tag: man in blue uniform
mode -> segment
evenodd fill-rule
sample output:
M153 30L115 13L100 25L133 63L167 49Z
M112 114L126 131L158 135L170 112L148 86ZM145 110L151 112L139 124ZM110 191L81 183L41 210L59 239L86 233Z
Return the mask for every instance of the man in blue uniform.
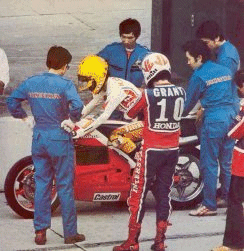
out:
M225 39L223 32L221 28L215 21L211 20L202 23L197 30L196 35L196 37L200 39L206 43L210 49L214 51L216 54L216 63L225 66L231 70L232 77L234 78L235 74L240 67L240 57L238 51L234 45L229 41ZM239 112L240 104L240 100L238 96L236 84L234 83L232 84L233 96L236 102L237 108L237 113Z
M141 27L139 22L135 19L130 18L121 22L119 26L119 32L122 43L115 42L108 45L97 54L108 62L109 66L108 72L111 77L118 77L127 80L135 85L135 86L140 88L144 82L144 80L140 65L142 61L145 56L149 51L149 49L141 45L136 42L141 33ZM115 111L110 118L116 119L123 120L123 113Z
M46 231L51 225L51 195L53 180L55 177L57 192L61 205L63 222L64 238L64 242L67 244L85 240L85 236L77 233L77 220L73 189L74 169L74 147L71 135L62 129L60 125L62 121L69 118L74 122L80 121L83 104L72 81L65 78L63 76L69 67L72 57L68 50L62 47L56 46L52 46L48 52L46 64L49 70L48 72L28 78L17 88L7 100L8 108L13 117L29 122L26 112L21 108L21 102L25 100L29 102L35 122L33 133L32 150L32 157L35 169L35 183L36 187L35 194L35 199L34 226L36 234L35 241L37 245L44 245L46 242Z
M240 67L240 57L238 51L235 46L226 39L222 30L218 23L213 20L209 20L202 23L198 28L196 32L196 37L200 39L205 42L208 46L216 55L216 63L225 66L231 70L233 79L237 71ZM236 115L239 111L240 107L240 101L237 90L237 85L232 80L232 86L233 98L235 102L236 110ZM227 207L226 194L221 192L221 193L217 199L217 203L218 207ZM224 173L220 170L220 175L221 191L222 189L222 184L226 178Z
M228 129L234 118L236 113L235 109L235 105L232 94L232 72L227 68L215 63L210 60L211 54L210 50L206 44L200 40L194 40L186 43L183 47L190 67L194 69L187 88L187 98L183 115L187 115L199 100L204 110L201 128L200 164L203 176L204 187L203 192L204 198L202 204L197 209L190 212L190 215L197 216L202 216L215 215L217 212L216 195L218 171L218 162L220 166L221 171L225 173L222 190L226 198L228 194L231 175L230 168L234 141L227 137Z

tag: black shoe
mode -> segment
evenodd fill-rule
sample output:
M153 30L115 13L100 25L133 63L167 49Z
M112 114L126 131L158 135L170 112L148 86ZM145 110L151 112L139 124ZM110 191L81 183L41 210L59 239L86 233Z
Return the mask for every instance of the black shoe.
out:
M65 244L72 244L77 242L81 242L85 240L85 236L83 234L79 234L77 233L76 235L65 238L64 241Z
M42 229L44 230L38 230L34 233L36 233L35 239L35 243L38 245L45 245L46 241L46 229Z

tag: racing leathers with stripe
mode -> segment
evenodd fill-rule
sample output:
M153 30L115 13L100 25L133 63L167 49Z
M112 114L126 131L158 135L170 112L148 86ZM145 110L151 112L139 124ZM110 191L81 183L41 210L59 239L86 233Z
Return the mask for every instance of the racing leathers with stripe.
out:
M128 113L128 117L135 117L139 112L143 111L144 115L144 120L143 139L141 149L136 155L137 163L133 173L132 185L128 202L130 214L129 227L133 227L137 224L142 222L145 210L145 201L148 190L152 188L156 201L156 214L157 222L162 220L167 221L170 215L171 208L169 195L178 158L179 145L180 125L181 115L183 111L185 98L185 93L184 88L169 84L155 86L154 88L144 90L142 97Z
M244 101L241 107L241 109L239 113L236 117L232 125L231 126L228 136L234 139L237 139L236 143L234 147L232 162L232 170L231 168L232 175L244 177Z
M82 118L89 117L91 115L96 117L96 113L99 114L98 117L93 120L87 127L83 129L82 136L94 130L106 121L107 121L110 116L114 110L118 109L123 112L127 112L137 101L141 96L141 91L134 85L128 81L119 78L113 77L109 77L105 84L105 90L103 90L99 93L93 96L93 99L86 105L82 111ZM104 103L102 113L97 108L101 103ZM82 124L76 123L78 127L82 128Z
M83 104L73 82L59 75L51 73L44 73L29 78L20 85L11 95L7 100L8 109L15 118L25 118L27 115L21 106L22 101L27 100L31 108L35 121L35 125L33 130L32 149L32 157L35 169L35 199L34 226L36 231L46 229L51 226L51 201L53 182L55 176L57 192L61 204L63 223L64 237L66 238L77 234L77 224L76 209L74 199L73 185L74 177L74 146L72 136L61 128L60 124L64 120L70 117L73 122L80 120Z
M234 141L227 136L229 127L236 115L236 110L232 92L232 76L231 71L227 68L211 61L207 61L194 71L190 79L186 92L187 98L183 115L187 115L196 104L199 99L201 104L204 109L204 112L200 135L200 164L203 177L204 186L203 191L204 199L202 203L205 206L209 209L215 211L217 207L216 202L216 196L218 172L218 166L220 165L222 176L221 186L223 199L227 199L231 177L230 168Z
M229 193L225 232L224 234L223 245L231 248L235 248L235 250L242 250L244 247L244 216L243 212L244 192L244 104L243 104L239 113L236 117L229 131L228 136L233 138L237 140L234 148L232 162L232 173Z

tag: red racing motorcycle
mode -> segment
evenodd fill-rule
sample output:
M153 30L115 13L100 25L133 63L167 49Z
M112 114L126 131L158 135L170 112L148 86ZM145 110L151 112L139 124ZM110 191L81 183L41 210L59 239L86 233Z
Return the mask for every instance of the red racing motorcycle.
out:
M75 139L76 159L75 176L74 191L76 200L85 201L108 202L126 202L129 194L133 169L135 166L135 155L140 147L140 142L136 142L137 147L134 151L128 154L117 148L108 144L110 135L113 130L126 124L126 122L110 120L100 126L94 131L83 138ZM182 209L193 206L201 201L203 184L201 174L199 168L199 157L200 153L198 148L199 142L196 134L195 119L186 117L182 121L182 136L180 142L180 154L174 177L171 194L171 200L173 207ZM31 156L26 156L15 163L9 171L5 180L4 189L7 202L10 207L18 214L24 218L33 218L34 214L34 197L35 187L34 176L35 170ZM52 192L52 212L59 206L59 204L54 180Z

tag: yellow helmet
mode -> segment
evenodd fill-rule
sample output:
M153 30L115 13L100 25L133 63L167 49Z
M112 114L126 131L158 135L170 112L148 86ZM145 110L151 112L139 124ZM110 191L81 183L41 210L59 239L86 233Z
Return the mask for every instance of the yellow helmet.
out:
M96 55L89 55L87 56L81 60L78 66L77 75L78 73L79 89L81 91L90 88L93 93L94 94L95 94L99 93L103 86L105 82L108 70L108 63L102 58Z

